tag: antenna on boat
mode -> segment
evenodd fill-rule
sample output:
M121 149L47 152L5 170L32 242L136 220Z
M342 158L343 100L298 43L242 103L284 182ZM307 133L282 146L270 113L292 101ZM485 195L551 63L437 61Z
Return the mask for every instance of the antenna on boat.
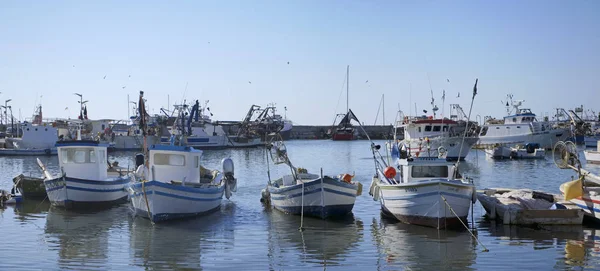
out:
M457 169L460 163L461 157L461 156L465 138L469 130L470 118L472 111L472 110L474 99L477 94L477 89L478 79L476 79L473 89L473 94L470 106L469 115L468 113L465 130L462 138L457 161L455 165ZM454 170L455 174L457 173L457 170Z

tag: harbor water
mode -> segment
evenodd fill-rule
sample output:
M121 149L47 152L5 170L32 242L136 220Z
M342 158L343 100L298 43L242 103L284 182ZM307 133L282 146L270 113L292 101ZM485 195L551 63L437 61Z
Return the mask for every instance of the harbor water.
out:
M201 217L152 225L147 219L132 216L128 204L102 211L90 212L73 212L51 207L48 201L26 201L21 205L0 208L0 270L225 270L443 270L563 270L600 269L600 226L574 226L534 228L507 226L484 220L484 209L476 202L473 219L481 245L466 231L441 230L404 224L380 217L380 204L367 195L374 168L369 141L336 142L327 140L297 140L286 142L290 158L294 165L316 173L322 168L324 175L352 174L365 186L362 195L357 197L352 216L339 220L324 220L304 217L304 232L299 231L301 216L287 215L264 206L260 202L261 191L268 181L268 171L273 179L289 172L287 166L268 164L263 148L205 151L201 161L205 167L219 169L221 158L231 157L235 164L235 175L238 180L238 190L229 201L224 198L221 210ZM550 151L545 160L495 161L487 158L482 151L472 150L466 161L460 163L461 172L474 180L478 189L494 187L509 188L531 188L559 194L559 185L576 175L572 170L562 170L555 167ZM22 173L41 176L34 157L0 157L0 188L10 189L14 177ZM133 167L135 152L110 153L109 161L118 161L120 166ZM58 173L58 160L56 156L40 158L53 173ZM600 166L586 165L587 170L600 173Z

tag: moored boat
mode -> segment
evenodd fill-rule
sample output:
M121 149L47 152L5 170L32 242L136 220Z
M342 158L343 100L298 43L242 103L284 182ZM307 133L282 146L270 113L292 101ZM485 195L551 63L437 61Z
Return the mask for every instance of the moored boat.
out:
M467 217L472 204L476 201L475 192L475 186L461 177L456 166L445 159L439 158L409 157L405 145L401 148L395 142L392 148L393 166L388 164L378 152L379 146L374 144L372 148L375 156L381 158L376 160L376 174L373 178L369 192L373 199L381 202L381 210L383 214L394 218L405 223L432 227L440 229L458 227L461 223L466 223Z
M41 178L29 176L25 176L23 173L13 178L13 182L16 188L25 198L44 199L47 195L46 190L44 184L44 178Z
M346 174L335 177L326 176L322 174L310 174L306 169L294 167L288 157L286 148L281 137L280 141L276 141L268 145L268 150L271 158L275 164L285 164L290 168L291 174L287 174L276 180L269 180L266 190L263 190L262 201L269 203L276 209L286 213L298 215L302 214L310 216L319 217L324 219L337 216L343 216L351 213L357 196L361 193L362 185L358 182L352 181L353 176Z
M570 137L571 133L569 128L554 125L548 121L538 121L536 115L530 109L520 108L523 101L516 101L512 102L512 95L508 95L515 112L511 114L509 103L507 101L507 115L500 121L488 118L479 135L479 140L476 147L483 148L498 144L505 145L509 145L524 144L528 142L534 142L540 144L540 148L550 149L558 142L566 139Z
M148 151L147 155L136 156L136 166L135 181L128 186L128 191L133 210L138 215L149 218L153 222L189 217L205 214L219 209L224 194L228 200L236 190L237 181L234 177L234 169L232 160L228 158L222 160L223 172L207 170L199 164L202 152L189 146L175 145L152 145L148 148L143 149ZM144 127L146 123L144 116L147 116L143 99L143 92L140 92L139 108L141 119L140 126ZM182 128L179 133L183 136L178 142L185 142L185 136L190 135Z
M123 203L127 201L127 193L125 189L126 184L130 182L130 177L126 175L124 176L112 177L108 176L107 153L107 144L102 144L97 141L77 140L73 141L62 141L55 143L59 153L58 155L59 165L62 171L62 175L57 177L52 176L38 158L38 163L42 168L46 177L44 180L44 185L50 202L54 205L69 209L90 208L101 208Z

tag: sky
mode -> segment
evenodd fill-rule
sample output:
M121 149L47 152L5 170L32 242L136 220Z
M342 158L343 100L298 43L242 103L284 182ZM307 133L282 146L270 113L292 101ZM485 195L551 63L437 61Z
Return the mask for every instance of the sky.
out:
M475 78L479 78L478 93L473 101L472 120L490 115L498 118L505 115L506 94L512 94L539 115L553 114L556 107L571 108L581 105L596 112L600 111L598 77L600 73L600 1L353 1L349 0L241 1L0 1L0 103L10 98L14 116L30 119L36 105L42 104L45 118L78 118L80 98L72 93L81 93L87 102L89 118L128 119L129 100L137 101L140 89L144 91L149 113L159 113L160 109L195 100L207 101L215 120L241 120L253 104L264 106L274 102L280 113L298 125L331 125L336 114L346 112L346 66L350 66L349 89L349 107L364 124L383 123L392 123L398 110L412 114L426 110L431 113L431 91L442 114L448 116L449 104L459 104L468 114Z

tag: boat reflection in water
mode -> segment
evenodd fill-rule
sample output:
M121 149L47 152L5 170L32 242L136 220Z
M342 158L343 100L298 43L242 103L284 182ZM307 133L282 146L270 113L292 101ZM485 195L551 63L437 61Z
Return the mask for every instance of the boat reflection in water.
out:
M146 270L199 270L208 267L202 265L203 259L210 263L204 265L215 266L227 266L228 261L236 258L231 251L235 242L233 217L235 205L224 203L220 210L204 216L183 220L166 221L162 223L153 224L148 220L141 217L130 219L129 231L130 237L130 250L133 255L133 265L142 267Z
M58 265L60 269L71 269L80 270L83 268L98 268L109 265L108 253L109 249L109 242L113 248L116 244L110 240L112 230L110 229L123 227L127 220L128 212L127 208L117 208L96 212L85 212L78 213L52 206L49 210L46 217L45 232L49 251L58 250Z
M301 216L291 216L275 210L269 211L270 220L268 225L269 269L273 270L286 269L292 266L299 267L309 267L344 266L349 268L354 265L348 261L354 260L349 256L361 251L358 246L363 237L363 224L361 220L356 219L351 215L339 220L326 220L309 217L304 217L303 225L304 231L299 231ZM299 255L300 259L294 259ZM359 261L360 264L365 264Z
M382 216L379 222L374 217L371 226L371 231L372 237L376 243L381 257L377 262L377 269L387 266L397 267L406 270L444 270L448 269L463 270L474 269L477 253L476 241L472 239L471 235L466 231L437 230L437 229L415 225L405 224Z

